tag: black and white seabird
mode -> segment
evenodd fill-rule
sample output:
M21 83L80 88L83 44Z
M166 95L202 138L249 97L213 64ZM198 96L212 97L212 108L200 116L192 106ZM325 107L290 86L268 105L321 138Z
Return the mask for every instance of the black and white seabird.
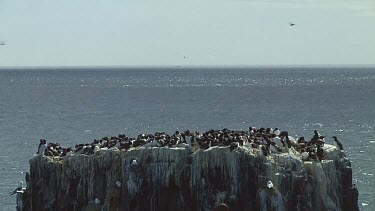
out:
M270 151L273 153L277 153L282 152L282 150L275 142L271 142L270 147Z
M281 148L285 146L285 142L284 144L283 141L280 137L277 136L272 138L273 142L274 142Z
M23 188L23 183L24 182L20 181L19 186L13 191L9 192L9 195L13 195L17 193L17 191L21 191Z
M289 138L288 132L285 132L285 141L287 144L288 148L291 148L292 147L292 143Z
M130 171L137 171L138 170L140 166L139 167L139 163L136 159L132 159L130 166Z
M267 186L269 189L273 188L274 185L273 185L272 181L268 180L267 182Z
M279 136L281 132L280 131L278 128L275 128L273 132L273 134L276 134L274 135Z
M231 143L229 149L230 147L230 151L231 151L238 147L238 142L235 142Z
M301 157L303 161L307 161L309 158L309 153L305 151L302 151L301 153Z
M47 148L46 140L44 139L40 139L40 143L38 149L37 154L40 155L44 156L46 148Z
M316 154L318 158L320 161L324 159L325 155L324 157L324 151L322 147L320 146L322 145L318 145L316 150Z
M299 143L297 144L304 143L306 142L304 138L305 137L301 137L297 139L299 140L297 142Z
M264 145L259 145L258 150L259 148L260 154L261 155L268 156L269 154L268 147Z
M314 130L314 135L312 139L311 137L310 144L316 144L320 136L317 130Z
M331 137L333 138L335 142L334 145L336 146L337 150L343 150L343 146L341 142L338 140L336 136Z
M249 128L249 135L252 136L253 136L255 132L254 129L256 128L250 127Z
M325 136L320 136L318 140L317 141L316 145L322 147L324 146L325 141L324 137L325 139Z

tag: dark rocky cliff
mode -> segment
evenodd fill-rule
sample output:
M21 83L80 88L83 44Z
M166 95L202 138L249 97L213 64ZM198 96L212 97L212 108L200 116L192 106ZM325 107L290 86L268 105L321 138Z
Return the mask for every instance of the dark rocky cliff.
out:
M325 145L326 159L321 162L311 161L302 162L298 153L287 153L273 154L266 157L259 154L258 150L245 147L238 147L232 151L227 147L213 147L207 150L200 150L193 153L189 148L146 148L142 147L125 151L112 150L100 151L92 155L77 155L58 161L48 157L36 156L30 161L30 170L31 180L29 190L31 210L35 211L52 210L123 210L128 211L151 210L212 210L218 203L225 202L233 210L344 210L353 211L358 210L357 200L358 196L357 189L352 187L352 172L350 161L345 158L339 158L338 153L333 146ZM273 181L274 188L266 188L267 180ZM138 167L131 165L133 159L138 160Z

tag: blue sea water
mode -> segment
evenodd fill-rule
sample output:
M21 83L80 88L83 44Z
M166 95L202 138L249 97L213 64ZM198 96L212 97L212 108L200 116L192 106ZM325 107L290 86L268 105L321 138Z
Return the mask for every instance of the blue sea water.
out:
M326 142L333 142L329 137L335 135L343 142L346 154L352 162L354 179L359 190L359 202L361 210L375 210L375 179L373 175L375 171L374 155L375 145L375 68L243 68L201 69L197 68L155 69L99 69L19 70L0 70L0 142L1 146L0 161L0 210L14 210L16 198L7 196L24 177L21 171L28 171L28 161L36 151L40 137L50 142L57 142L65 146L71 146L98 138L124 133L131 137L141 133L161 131L171 132L184 129L204 131L213 128L245 129L250 126L265 127L278 127L294 136L312 137L314 128L327 137Z

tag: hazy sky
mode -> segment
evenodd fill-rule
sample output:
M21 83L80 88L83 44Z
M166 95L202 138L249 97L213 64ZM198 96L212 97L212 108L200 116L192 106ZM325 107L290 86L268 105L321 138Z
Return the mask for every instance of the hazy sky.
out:
M273 0L264 1L244 0L0 0L0 40L7 45L0 45L0 66L90 66L177 65L347 65L375 65L375 1L345 0L336 1L304 0L289 1ZM296 23L292 28L290 22Z

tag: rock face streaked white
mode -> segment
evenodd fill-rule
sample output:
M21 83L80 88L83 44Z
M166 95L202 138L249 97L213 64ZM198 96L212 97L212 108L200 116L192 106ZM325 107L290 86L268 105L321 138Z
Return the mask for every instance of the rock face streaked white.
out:
M338 156L336 151L326 145L327 157L334 159L321 162L310 161L302 162L299 154L291 153L272 154L271 156L257 156L259 150L246 147L238 147L232 151L227 147L212 147L206 150L200 150L193 153L190 148L140 148L127 151L100 151L92 156L77 155L61 161L57 161L46 157L36 156L30 162L31 187L30 191L32 210L123 210L127 211L148 210L212 210L215 205L224 202L228 204L232 210L350 210L357 205L357 199L352 189L351 170L349 161ZM87 203L93 199L98 199L102 203L94 205ZM131 168L133 160L137 160L138 168ZM267 181L272 181L273 187L267 189ZM123 185L117 187L118 182Z

